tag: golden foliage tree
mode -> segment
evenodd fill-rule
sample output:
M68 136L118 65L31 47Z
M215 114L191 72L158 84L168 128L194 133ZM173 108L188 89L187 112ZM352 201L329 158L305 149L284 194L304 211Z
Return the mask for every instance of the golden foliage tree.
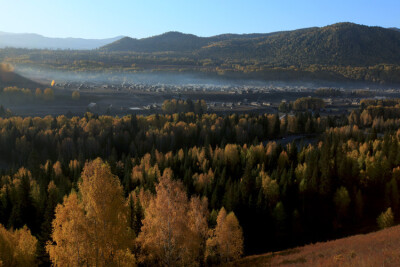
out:
M130 250L132 247L133 237L127 223L127 209L123 195L123 190L118 178L112 174L109 165L104 163L100 158L86 164L82 173L82 181L79 185L80 200L76 193L72 193L64 199L64 203L57 206L55 216L53 223L53 232L52 237L54 242L48 244L46 248L54 265L59 266L74 266L78 265L101 266L128 266L135 265L134 257Z
M82 201L90 227L90 232L95 238L92 245L96 248L96 261L112 262L112 256L118 250L125 250L132 239L127 231L128 227L127 222L127 209L123 195L123 189L117 176L113 175L108 164L103 163L101 159L97 159L92 162L86 164L82 173L82 181L79 186L80 192L82 196Z
M143 221L142 231L139 235L138 239L141 249L140 261L150 264L169 266L191 266L200 264L197 260L201 252L202 239L204 235L207 220L204 202L194 198L190 204L181 182L172 180L173 175L171 169L166 169L160 179L159 183L156 187L157 196L151 200L149 205L145 212L145 218Z
M57 161L53 166L54 174L58 177L60 177L62 174L62 167L60 161Z
M36 265L36 253L37 239L33 236L32 236L30 231L25 225L23 228L16 230L9 230L5 229L3 225L0 224L0 266L32 266Z
M391 208L389 207L386 211L381 213L377 219L377 222L380 229L382 229L390 227L394 225L394 215Z
M227 262L235 260L239 258L243 253L243 234L242 229L233 211L227 214L225 209L222 207L218 214L217 221L216 229L210 232L210 237L207 241L207 250L206 257L210 257L212 261L218 261Z
M54 96L54 90L50 88L46 88L43 93L43 96L45 100L53 100Z
M234 144L227 144L225 147L225 152L224 150L225 156L225 162L228 164L230 164L232 169L234 169L234 168L239 161L240 159L238 150L238 146Z
M42 96L42 90L39 88L38 87L35 91L35 95L37 98L41 98Z
M72 94L72 99L77 100L79 100L80 99L80 95L79 91L73 91Z
M85 212L78 198L77 194L73 192L68 196L64 198L64 202L56 207L55 214L55 218L52 223L53 227L52 237L54 244L49 243L46 247L52 262L55 266L77 266L91 263L90 250L90 246L88 232L88 225L85 216Z
M279 199L279 186L276 180L272 180L268 174L263 171L261 171L259 175L260 179L261 177L261 182L262 190L270 206L274 206L277 202Z

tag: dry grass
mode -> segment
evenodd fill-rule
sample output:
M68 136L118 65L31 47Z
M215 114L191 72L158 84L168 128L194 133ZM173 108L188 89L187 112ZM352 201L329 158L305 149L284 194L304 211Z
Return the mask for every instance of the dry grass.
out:
M344 266L364 267L387 266L400 266L400 225L383 230L363 235L358 235L327 242L313 244L298 248L275 253L270 253L246 257L230 264L229 266L319 266L323 267Z

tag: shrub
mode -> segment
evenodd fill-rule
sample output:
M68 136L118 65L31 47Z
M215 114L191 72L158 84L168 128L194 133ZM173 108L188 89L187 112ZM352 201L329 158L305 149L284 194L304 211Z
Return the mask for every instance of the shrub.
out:
M381 213L377 219L377 222L380 229L382 229L390 227L394 225L394 216L391 208L389 207L386 211Z
M74 91L72 94L72 99L77 100L81 99L80 98L80 93L78 91Z

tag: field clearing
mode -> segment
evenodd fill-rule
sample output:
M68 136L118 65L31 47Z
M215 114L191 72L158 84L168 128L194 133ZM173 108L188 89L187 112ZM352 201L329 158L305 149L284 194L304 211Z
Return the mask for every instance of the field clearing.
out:
M400 266L400 226L397 226L368 234L358 235L326 242L312 244L305 246L274 253L250 256L244 258L225 266L319 266L323 267L338 266L358 266L362 267L385 266Z

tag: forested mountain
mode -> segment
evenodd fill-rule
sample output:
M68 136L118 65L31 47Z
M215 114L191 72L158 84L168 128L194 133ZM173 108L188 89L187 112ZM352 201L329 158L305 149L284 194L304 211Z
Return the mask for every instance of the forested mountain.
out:
M202 38L194 35L189 34L185 34L178 32L169 32L161 35L140 39L136 39L128 37L123 38L102 48L103 49L109 51L125 51L146 52L181 51L190 51L198 49L207 44L206 38Z
M305 65L314 64L337 65L372 65L384 63L396 64L400 63L400 33L395 31L379 27L371 27L347 23L340 23L321 28L314 28L284 32L266 37L250 39L224 41L205 47L199 51L200 55L209 57L212 56L242 58L257 58L261 61L265 61L271 64L282 65Z
M112 38L102 39L94 39L72 38L52 38L43 36L38 34L22 33L12 33L0 32L0 48L9 47L21 48L36 49L72 49L76 50L87 49L94 49L106 45L122 38L122 36Z
M101 48L107 51L161 52L170 51L183 51L190 52L203 58L217 58L224 59L228 58L242 60L256 59L261 62L279 66L288 66L293 65L298 66L314 64L337 65L349 65L354 66L383 64L400 64L400 32L380 27L371 27L349 23L339 23L319 28L318 27L266 34L236 35L222 35L204 38L193 35L171 32L161 35L138 40L129 38L125 38Z
M103 47L102 50L109 51L123 51L146 52L164 52L168 51L181 52L192 52L217 42L235 39L247 39L267 36L271 34L225 34L209 37L201 37L191 34L186 34L179 32L174 32L172 31L159 35L141 39L126 37L116 41Z

